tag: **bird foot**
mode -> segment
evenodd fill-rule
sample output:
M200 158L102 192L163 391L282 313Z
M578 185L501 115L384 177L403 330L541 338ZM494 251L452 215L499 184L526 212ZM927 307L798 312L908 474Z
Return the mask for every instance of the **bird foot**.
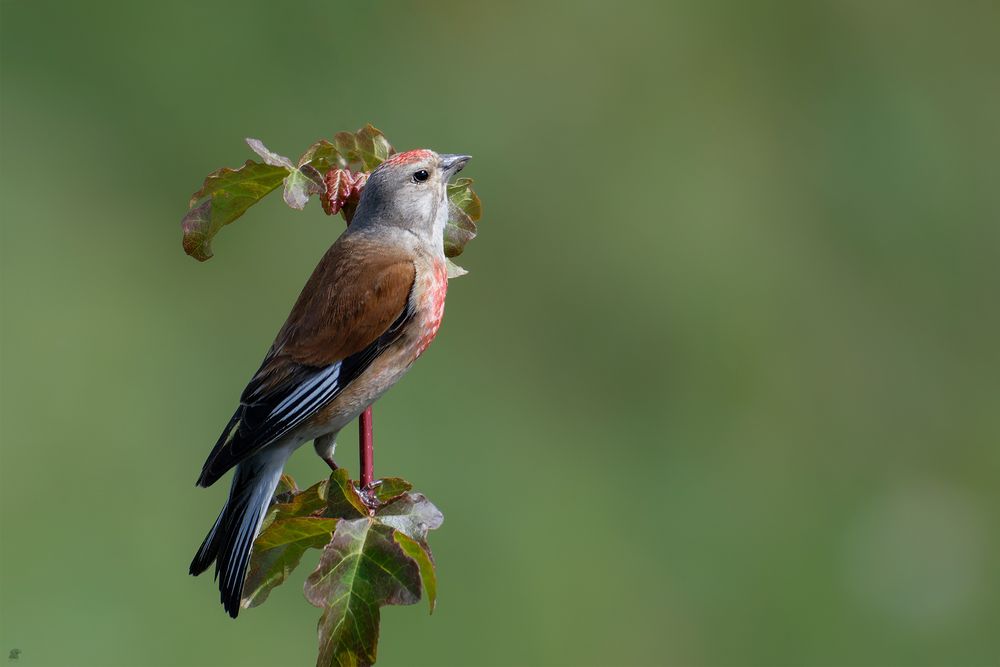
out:
M377 494L378 487L382 484L382 480L374 480L372 484L366 487L360 485L357 487L358 493L365 505L373 512L381 508L382 502L378 499Z

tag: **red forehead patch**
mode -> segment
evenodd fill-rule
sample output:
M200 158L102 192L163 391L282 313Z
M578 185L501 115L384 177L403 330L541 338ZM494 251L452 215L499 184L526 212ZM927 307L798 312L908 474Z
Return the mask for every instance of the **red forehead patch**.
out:
M395 154L388 158L383 164L393 166L399 166L422 160L431 158L434 154L430 151L425 149L417 149Z

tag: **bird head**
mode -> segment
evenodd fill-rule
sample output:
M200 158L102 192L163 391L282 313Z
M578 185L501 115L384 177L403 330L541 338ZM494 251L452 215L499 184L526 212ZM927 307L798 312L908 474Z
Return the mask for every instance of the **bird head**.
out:
M427 149L417 149L393 155L375 169L366 182L352 226L387 225L406 228L421 237L442 244L444 227L448 217L447 185L450 178L461 170L471 158L467 155L439 154Z

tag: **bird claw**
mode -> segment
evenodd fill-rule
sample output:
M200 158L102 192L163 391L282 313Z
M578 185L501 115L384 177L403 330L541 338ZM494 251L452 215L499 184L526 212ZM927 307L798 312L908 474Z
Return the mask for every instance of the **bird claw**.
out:
M383 504L377 497L377 489L382 484L382 480L374 480L371 485L365 487L358 485L357 490L359 496L372 513L381 508Z

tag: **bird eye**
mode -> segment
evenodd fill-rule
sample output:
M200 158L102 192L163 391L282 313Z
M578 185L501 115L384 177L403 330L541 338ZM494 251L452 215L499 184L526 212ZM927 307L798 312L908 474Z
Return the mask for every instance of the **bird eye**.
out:
M428 172L425 170L419 170L414 173L412 177L414 182L422 182L427 180L429 176Z

